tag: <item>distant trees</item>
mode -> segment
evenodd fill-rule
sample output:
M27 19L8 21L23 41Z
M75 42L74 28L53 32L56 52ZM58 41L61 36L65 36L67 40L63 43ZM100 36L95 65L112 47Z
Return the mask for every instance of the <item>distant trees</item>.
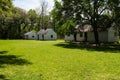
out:
M51 22L52 22L51 19L51 15L50 17L49 13L48 9L49 11L48 6L49 8L48 3L46 0L40 0L40 4L39 8L36 9L38 10L36 10L39 16L38 20L39 18L39 27L40 25L42 29L45 29L49 27L52 27Z
M39 16L36 12L35 10L30 9L27 13L28 17L30 22L28 28L29 31L35 29L36 29L37 25L38 20L37 22Z
M57 34L58 32L61 36L64 32L64 29L63 31L61 27L64 21L62 13L62 7L61 3L57 0L54 0L54 9L52 10L50 14L51 14L53 23L54 26L56 31L57 31ZM57 29L58 30L56 30L56 29Z
M38 11L35 10L32 10L32 9L27 12L24 10L20 8L16 7L15 8L12 4L12 0L1 0L0 3L1 4L0 7L0 38L3 39L19 39L23 38L23 34L26 32L33 30L34 30L38 31L39 29L44 28L51 27L51 22L50 15L48 15L45 11L45 6L41 6L42 10L43 11L39 11L41 14L38 14Z
M7 38L4 36L8 34L8 32L7 32L11 25L7 24L9 23L12 23L11 19L12 21L11 15L12 17L12 8L13 10L12 0L0 0L0 37L3 38Z
M11 28L11 32L8 34L11 34L10 38L12 35L14 36L11 38L22 38L22 34L29 28L26 28L27 26L30 22L27 14L26 11L20 8L16 7L14 7L13 10L13 17L12 15L13 21L12 19L13 23L11 27L13 28ZM15 34L13 34L13 33L14 33ZM9 37L8 36L8 38L9 38Z
M55 25L59 26L58 29L64 31L64 32L69 31L69 32L73 31L73 30L75 27L75 25L79 25L81 26L83 24L88 23L86 24L91 24L93 28L96 44L99 44L99 41L98 36L99 36L98 32L98 28L105 28L113 26L114 23L114 26L119 26L120 24L120 23L117 22L120 22L120 1L118 0L70 0L72 1L68 0L63 0L60 2L57 0L55 0L55 6L52 12L54 22L55 20L57 24Z
M40 7L39 11L40 9L39 13L40 19L41 24L40 24L42 28L43 28L47 27L45 26L45 22L44 18L47 14L48 3L44 0L40 0Z

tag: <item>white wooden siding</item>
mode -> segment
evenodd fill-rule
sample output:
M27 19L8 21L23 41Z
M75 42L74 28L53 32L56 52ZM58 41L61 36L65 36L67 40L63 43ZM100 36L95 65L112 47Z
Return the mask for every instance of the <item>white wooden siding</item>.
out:
M70 36L66 35L65 36L65 41L73 41L74 39L74 35L72 34L68 35Z

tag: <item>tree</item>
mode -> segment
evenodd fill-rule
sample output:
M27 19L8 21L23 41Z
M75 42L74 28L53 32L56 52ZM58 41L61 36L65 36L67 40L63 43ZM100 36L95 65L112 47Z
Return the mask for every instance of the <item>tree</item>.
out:
M10 20L11 23L11 18L10 18L12 14L13 5L12 4L12 0L0 0L0 38L1 38L5 39L7 34L7 30L11 27L8 25L7 26L7 22ZM7 18L6 19L6 17L7 17Z
M14 37L14 39L18 38L22 38L21 34L23 34L27 25L28 25L28 24L29 19L28 21L27 16L26 12L22 9L15 7L14 6L10 14L7 13L7 12L2 15L0 15L1 22L0 33L0 37L3 39L8 39L6 38L13 39ZM23 25L24 23L24 27Z
M0 14L10 13L11 12L13 7L12 2L12 0L0 0Z
M37 24L38 20L37 22L39 16L36 12L35 10L30 9L27 14L28 14L28 17L30 21L30 24L29 31L35 29L37 29Z
M48 16L49 16L48 13L48 4L46 0L40 0L40 6L37 10L37 12L39 15L39 26L43 29L47 28L49 26L46 25L49 21L50 20Z
M13 21L14 23L12 24L12 30L11 31L12 31L11 33L11 35L14 35L14 38L22 38L21 34L23 34L26 31L29 31L25 29L29 29L27 28L28 27L28 25L30 22L29 22L29 19L28 16L25 10L21 9L21 8L15 7L13 8L13 16L12 17L13 17ZM15 30L13 31L13 30ZM14 32L14 33L13 33Z
M112 17L111 15L112 21L112 23L113 21L115 25L113 26L117 26L119 29L120 32L120 22L119 24L120 20L120 1L118 0L109 0L109 2L108 3L110 7L109 8L111 11ZM111 7L111 5L112 5L112 6Z
M63 24L64 18L63 20L62 10L62 6L61 2L57 1L59 0L54 0L54 9L50 12L52 13L50 13L52 17L52 21L55 31L57 31L58 34L62 36L63 34L63 28L61 28L62 25L60 24Z
M71 0L73 1L66 0L62 0L61 5L61 9L57 8L58 9L59 13L62 17L58 18L57 19L62 22L61 23L62 25L66 24L69 20L74 20L76 25L80 25L82 27L81 25L87 23L87 24L91 24L93 28L95 39L96 44L99 44L99 37L98 30L99 28L103 28L109 25L104 24L104 26L101 26L100 22L107 20L109 20L105 22L110 25L109 26L110 28L113 24L114 23L118 23L118 22L120 18L118 13L120 12L120 10L118 11L117 8L118 10L120 3L119 5L120 1L118 0ZM59 16L55 14L54 14L55 17ZM56 7L58 6L54 6ZM55 9L57 9L55 8L53 8ZM67 25L66 27L68 27ZM68 26L70 27L72 26ZM70 32L70 28L69 29ZM104 17L105 16L107 17Z

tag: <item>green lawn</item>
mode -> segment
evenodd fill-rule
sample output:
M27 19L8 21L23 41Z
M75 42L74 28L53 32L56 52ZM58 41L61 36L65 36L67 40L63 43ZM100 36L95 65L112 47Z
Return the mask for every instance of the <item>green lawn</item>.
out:
M75 45L70 45L61 40L55 41L43 41L25 40L0 40L0 80L120 80L120 48L119 46L99 47L94 47Z

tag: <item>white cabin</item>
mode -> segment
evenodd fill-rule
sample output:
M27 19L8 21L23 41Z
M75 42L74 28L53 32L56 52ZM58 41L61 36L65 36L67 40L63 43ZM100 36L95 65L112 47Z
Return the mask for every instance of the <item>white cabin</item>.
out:
M119 35L118 30L117 30L112 27L111 27L106 30L102 30L98 31L99 38L99 42L118 42L119 40ZM76 41L85 41L85 33L87 33L86 38L87 36L87 41L90 42L95 42L94 33L91 27L91 25L85 25L81 30L80 28L78 33L77 31L76 37ZM72 34L68 35L65 35L65 41L72 41L70 40L74 41L75 39L74 40L74 35Z
M56 40L57 39L57 35L55 31L52 29L48 29L44 30L46 29L42 29L37 33L38 35L38 40Z
M24 34L24 38L28 40L36 40L37 39L37 35L35 31L31 31L29 32L28 32Z

